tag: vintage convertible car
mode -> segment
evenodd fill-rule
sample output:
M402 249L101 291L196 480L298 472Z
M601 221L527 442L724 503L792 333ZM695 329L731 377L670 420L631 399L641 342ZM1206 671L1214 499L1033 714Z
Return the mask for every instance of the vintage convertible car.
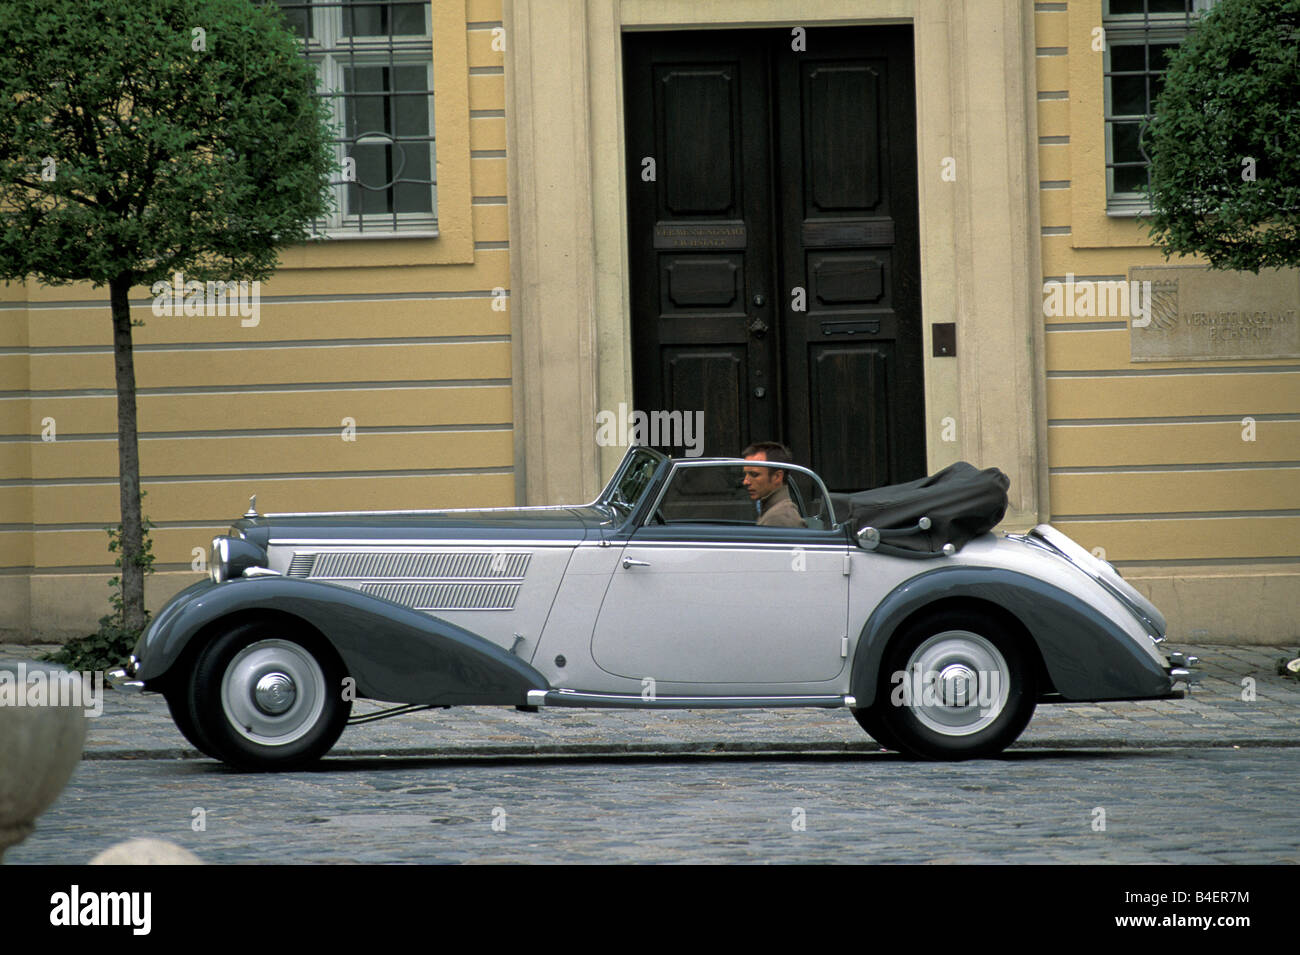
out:
M294 769L318 759L336 743L358 698L404 704L356 718L362 721L423 708L470 705L696 708L845 707L879 744L922 758L959 759L995 755L1019 737L1038 703L1182 697L1176 683L1196 683L1195 659L1159 653L1167 625L1158 610L1105 563L1047 524L1022 535L989 532L1006 510L1006 477L961 464L919 481L852 495L832 495L812 470L774 462L805 526L760 526L742 474L755 463L734 459L672 459L650 448L633 447L597 500L584 506L397 512L258 515L255 506L213 545L209 578L183 590L153 619L126 668L109 675L119 687L163 693L180 732L202 753L245 769Z

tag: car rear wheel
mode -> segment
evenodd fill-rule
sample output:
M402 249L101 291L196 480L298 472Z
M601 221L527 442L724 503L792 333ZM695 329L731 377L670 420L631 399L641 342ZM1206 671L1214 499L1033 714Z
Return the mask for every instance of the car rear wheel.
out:
M198 655L189 686L188 709L200 739L210 742L214 756L244 770L293 770L318 760L334 745L346 725L352 702L343 698L342 682L346 672L336 653L320 637L275 623L260 621L245 623L216 638Z
M986 757L999 753L1020 736L1034 712L1036 696L1034 672L1017 634L992 615L971 611L943 611L918 620L896 635L885 653L876 698L871 707L871 718L902 752L927 759L952 760ZM879 741L889 746L864 723L864 727Z

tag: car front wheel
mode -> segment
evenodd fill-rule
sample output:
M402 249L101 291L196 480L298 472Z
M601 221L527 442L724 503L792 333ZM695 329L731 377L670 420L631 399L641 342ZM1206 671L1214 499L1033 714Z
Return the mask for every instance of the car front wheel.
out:
M870 712L885 734L904 753L929 759L954 760L985 757L1000 753L1022 733L1035 709L1034 671L1017 635L997 619L984 613L947 611L919 619L896 636L885 653L880 680Z
M190 716L204 740L210 743L215 756L239 768L251 770L292 770L316 761L334 745L346 725L352 703L343 697L344 668L336 653L322 639L276 623L258 622L240 624L211 642L198 656L190 681L188 699Z

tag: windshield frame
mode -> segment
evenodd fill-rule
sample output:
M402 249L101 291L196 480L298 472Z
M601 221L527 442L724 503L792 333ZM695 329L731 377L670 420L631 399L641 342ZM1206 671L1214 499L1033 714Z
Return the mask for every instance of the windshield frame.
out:
M644 504L648 493L656 486L657 480L671 460L668 456L652 448L644 446L631 446L619 467L591 506L603 508L622 516L615 523L622 525L639 511L638 505ZM636 493L634 500L627 500L623 493L623 482L632 477L632 472L646 464L653 465Z

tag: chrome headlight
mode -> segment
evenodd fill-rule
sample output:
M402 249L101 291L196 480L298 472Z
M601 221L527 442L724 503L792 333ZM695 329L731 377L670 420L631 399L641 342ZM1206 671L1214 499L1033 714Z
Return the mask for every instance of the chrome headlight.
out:
M266 552L246 540L225 536L213 538L209 567L209 574L214 584L242 576L250 568L267 566L268 560Z

